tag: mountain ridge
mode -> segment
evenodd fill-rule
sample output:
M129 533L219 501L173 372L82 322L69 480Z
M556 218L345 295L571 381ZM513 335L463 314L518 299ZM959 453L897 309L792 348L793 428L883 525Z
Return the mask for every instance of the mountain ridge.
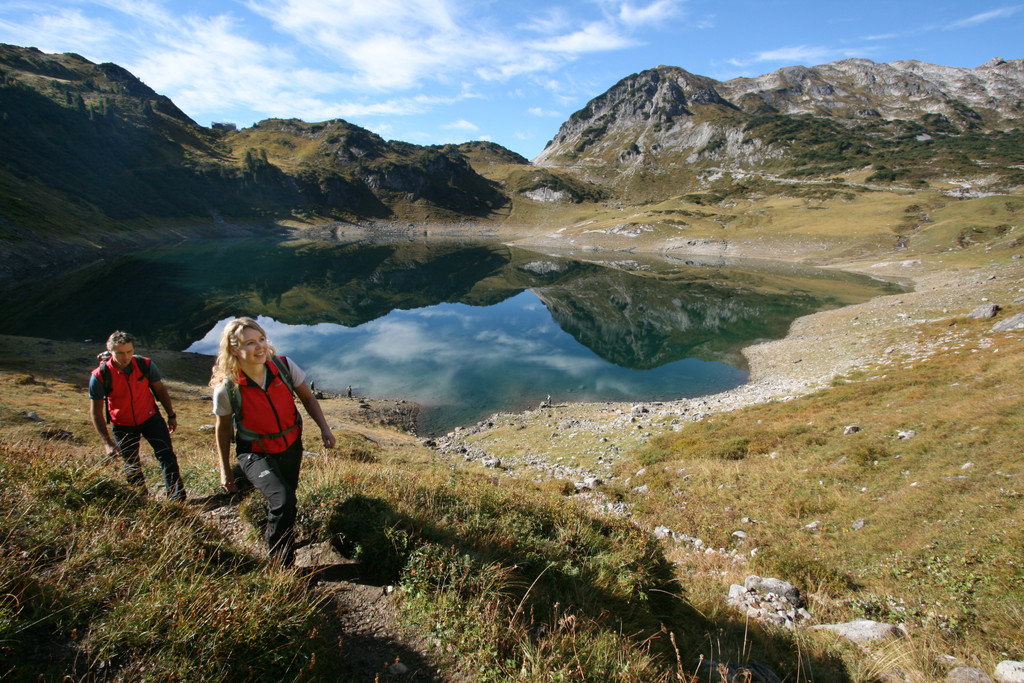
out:
M268 119L238 132L201 127L165 98L117 64L95 64L75 54L49 55L34 49L0 44L0 105L4 118L0 139L8 153L0 160L0 190L12 195L15 179L3 179L3 171L25 181L39 183L77 206L86 223L125 220L204 218L217 214L255 222L304 214L336 219L402 216L484 216L504 201L492 184L470 168L464 156L451 146L424 147L389 141L342 120L308 123L293 119Z
M620 174L641 167L698 169L724 163L736 169L819 167L803 175L824 175L873 164L885 166L898 142L898 152L915 154L917 159L901 159L902 166L924 178L937 175L937 167L927 168L928 155L953 155L979 140L1015 148L1024 114L1024 60L995 59L975 69L939 66L911 60L880 64L864 59L849 59L813 67L791 66L757 77L719 81L672 66L661 66L625 77L571 116L532 163L540 167L577 170L596 182L622 186ZM1001 149L997 155L987 151L985 161L998 160L1002 175L1014 176L1022 160L1019 154ZM609 169L602 178L597 169ZM1022 184L1017 176L1009 184Z
M822 198L874 189L918 190L956 187L962 178L990 193L1009 193L1024 184L1024 59L996 59L972 70L908 60L883 64L853 58L814 67L792 66L756 77L721 81L665 65L625 77L569 117L543 152L532 161L491 142L422 146L384 138L342 119L310 123L296 119L269 119L239 130L199 126L170 100L115 63L95 64L77 54L49 55L34 49L0 44L0 225L0 249L6 256L0 279L26 264L55 266L81 260L112 246L128 249L182 235L213 236L307 227L356 224L386 231L413 225L456 226L461 230L524 230L614 208L682 198L686 203L705 206L793 191L796 182Z

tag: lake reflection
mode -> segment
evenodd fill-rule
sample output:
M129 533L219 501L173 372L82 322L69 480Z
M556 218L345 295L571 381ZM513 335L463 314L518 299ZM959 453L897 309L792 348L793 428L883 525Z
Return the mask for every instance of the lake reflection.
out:
M223 322L240 314L260 318L279 351L296 359L321 389L342 393L349 384L360 396L402 398L422 404L421 432L436 433L477 421L495 411L533 407L550 394L553 400L655 400L707 394L732 388L747 379L741 348L759 340L782 337L794 318L822 309L854 303L899 288L864 277L781 264L609 254L551 254L495 244L428 241L375 244L306 243L265 240L191 241L95 264L74 273L2 293L0 311L7 333L59 339L104 339L112 329L127 329L139 337L141 345L214 353Z
M695 396L724 390L745 382L746 372L721 363L686 358L652 370L631 370L606 361L561 329L536 295L527 291L494 305L479 307L462 304L445 304L409 311L394 311L380 319L352 328L326 323L309 326L286 325L269 318L258 319L279 351L293 357L320 387L344 388L351 384L356 395L407 399L421 405L420 428L425 433L441 433L457 425L472 423L496 411L534 407L550 394L553 401L628 400ZM188 350L214 354L226 319Z

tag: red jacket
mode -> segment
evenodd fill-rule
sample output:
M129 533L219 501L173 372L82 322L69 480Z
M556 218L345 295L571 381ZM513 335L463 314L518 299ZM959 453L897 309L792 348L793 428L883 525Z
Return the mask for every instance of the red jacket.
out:
M115 367L112 360L105 361L111 377L111 391L105 396L111 424L118 426L139 426L158 413L148 376L140 367L137 360L134 356L131 360L131 372L127 375L122 370ZM95 368L92 373L102 384L103 379L100 368Z
M241 372L238 384L241 397L241 419L236 414L235 427L238 440L251 442L253 451L271 454L283 452L301 437L301 420L291 389L282 377L274 363L266 363L267 372L272 376L265 390Z

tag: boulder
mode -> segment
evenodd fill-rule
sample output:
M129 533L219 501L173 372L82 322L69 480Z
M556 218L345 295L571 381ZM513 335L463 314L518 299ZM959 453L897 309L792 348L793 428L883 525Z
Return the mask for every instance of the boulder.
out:
M803 601L799 589L791 583L775 578L764 578L754 575L747 577L744 583L744 588L749 592L755 592L765 595L772 593L781 597L794 606L801 606Z
M997 683L1024 683L1024 662L1008 660L1004 660L998 664L995 670L994 678Z
M761 577L753 575L746 578L744 585L733 584L730 588L727 603L749 618L793 629L799 621L808 620L812 616L802 607L803 601L801 593L794 585L778 579Z
M1024 313L1019 313L1011 317L1000 321L995 324L992 329L992 333L1004 332L1024 329Z
M975 667L959 666L949 671L943 680L947 683L992 683L991 677L984 671Z
M844 624L835 624L812 626L811 628L817 630L830 630L856 643L861 643L901 637L903 632L896 626L867 619L858 619Z
M343 564L347 562L333 547L329 542L324 542L307 545L296 549L295 553L294 562L297 567L312 567L330 565Z
M967 317L978 319L994 318L999 309L999 305L988 303L980 306L973 310Z

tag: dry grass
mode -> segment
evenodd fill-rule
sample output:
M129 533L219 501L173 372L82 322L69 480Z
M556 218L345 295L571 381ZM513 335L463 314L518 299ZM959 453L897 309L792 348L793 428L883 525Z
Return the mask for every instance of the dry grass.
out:
M1013 231L997 229L1018 210L1006 199L927 205L933 221L911 241L911 255L921 256L918 291L803 319L794 324L790 338L751 353L762 375L805 373L810 380L841 368L834 386L797 400L756 405L693 422L656 414L634 425L624 405L561 406L502 419L469 441L510 463L529 455L574 468L553 480L526 469L513 477L449 462L406 435L365 420L356 401L333 398L322 403L340 438L336 457L311 457L304 468L299 525L306 541L334 540L346 553L376 565L401 587L406 618L447 646L446 656L469 678L484 680L688 680L700 659L764 662L788 680L875 681L899 669L907 680L934 680L942 675L935 656L951 655L990 670L1000 658L1023 659L1019 637L1023 625L1020 439L1024 394L1019 389L1020 333L991 334L991 323L963 316L984 297L1002 304L1004 317L1024 309L1012 301L1021 285ZM117 465L103 461L88 419L85 380L94 363L95 346L0 336L0 433L4 446L4 539L28 539L2 558L5 601L2 612L5 644L30 631L22 610L52 567L54 540L28 538L29 522L48 516L40 490L59 491L62 503L48 514L69 530L58 570L88 588L121 582L140 600L97 605L78 596L63 597L84 617L65 623L60 603L37 603L43 638L83 657L82 674L113 660L126 675L174 671L190 637L210 640L213 666L247 645L222 642L219 627L203 619L223 582L256 581L266 570L190 514L160 521L155 502L136 501L121 485ZM805 592L816 622L835 622L863 616L905 624L909 638L864 651L823 632L783 631L746 622L724 605L729 583L741 583L749 572L791 580ZM208 357L153 351L170 387L182 427L173 438L193 498L218 491L207 395ZM602 468L611 476L604 491L632 505L632 520L605 519L571 494L574 472ZM872 209L901 222L911 199L892 195L880 204L825 202L829 231L853 219L876 223L864 239L891 231ZM729 224L734 237L784 237L808 206L775 201L757 208L772 221ZM184 602L175 610L158 586L145 590L98 560L111 554L146 565L150 584L159 584L171 566ZM196 541L245 560L211 577L207 567L172 551ZM261 586L299 627L320 628L286 582ZM643 211L608 206L605 214L586 216L594 207L568 207L558 217L575 221L580 236L592 219L609 225ZM721 554L655 543L643 529L659 525L700 538ZM145 649L146 622L163 624L172 636L168 650ZM139 517L123 546L99 541ZM979 243L944 246L971 225L978 226ZM262 663L265 671L297 671L282 658ZM143 536L175 539L144 554ZM112 505L99 510L89 497L104 491ZM160 479L155 462L145 460L149 482ZM824 242L815 257L842 255ZM82 513L60 516L70 500ZM93 482L84 498L76 480ZM857 362L823 362L834 354ZM870 272L902 272L890 265Z

